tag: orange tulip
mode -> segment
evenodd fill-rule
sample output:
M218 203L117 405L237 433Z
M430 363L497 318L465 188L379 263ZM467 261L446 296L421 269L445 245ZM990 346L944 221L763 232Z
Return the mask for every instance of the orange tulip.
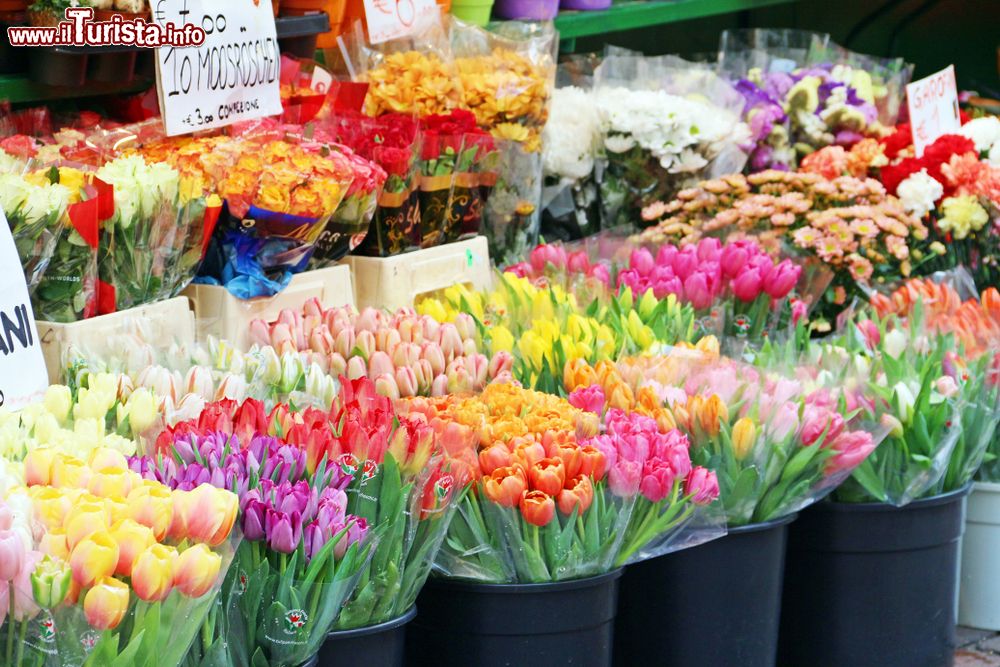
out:
M511 445L513 448L513 457L515 462L527 468L532 466L539 461L545 458L546 454L544 447L536 441L523 438L517 438L511 441Z
M198 544L179 554L175 563L173 585L185 596L191 598L199 598L206 594L215 583L221 568L222 559L220 555L211 551L206 544Z
M570 480L578 475L582 466L581 447L575 442L565 444L561 444L555 447L552 456L562 461L565 468L565 476L566 480Z
M495 470L499 468L509 467L512 462L512 458L510 450L504 444L494 444L480 452L478 457L480 467L484 475L489 475Z
M592 446L587 446L580 449L581 464L579 474L584 475L592 476L594 480L599 482L604 478L606 471L606 458L603 452Z
M577 358L568 362L564 368L564 385L567 392L571 392L582 387L588 387L597 383L597 376L593 368L583 358Z
M702 402L698 415L699 422L703 431L710 436L714 437L719 433L721 421L728 422L729 418L728 408L718 395L712 394L708 399Z
M171 526L174 513L174 503L170 489L160 484L152 483L132 489L127 498L127 517L152 529L157 541L163 540Z
M567 488L561 491L557 498L558 508L563 515L570 515L574 510L578 510L578 515L583 515L592 504L594 497L594 490L593 485L589 477L581 475L570 480L567 484Z
M488 499L502 506L515 508L528 487L524 471L519 465L495 469L490 475L483 478L483 490Z
M119 546L119 558L115 571L116 575L128 577L132 574L133 563L140 554L156 542L152 529L131 519L125 519L116 523L111 530L111 534Z
M555 503L552 497L540 491L531 491L523 494L520 503L520 509L523 517L530 524L541 527L546 525L551 522L555 514Z
M88 502L84 501L79 503L68 512L63 525L67 540L68 547L72 550L82 540L93 533L106 530L110 523L106 507L102 502Z
M615 384L607 396L606 402L609 407L616 408L627 411L632 409L635 401L633 393L630 387L620 382Z
M566 481L566 467L563 461L557 458L546 458L541 460L528 469L528 476L532 489L554 497L563 489Z
M84 610L88 623L97 630L115 629L121 622L128 608L129 600L129 586L111 577L104 577L95 584L87 593L84 600Z
M85 588L91 586L96 582L113 574L117 566L119 555L119 548L117 543L107 531L103 529L90 535L78 543L72 550L70 557L70 564L73 571L73 578L80 586Z
M188 494L184 515L188 537L197 542L204 542L211 546L218 546L230 536L239 508L238 497L229 491L218 489L208 484L202 484Z
M131 582L137 597L148 602L157 602L165 600L169 595L173 587L174 567L177 554L176 548L154 543L139 554L132 565Z
M44 448L38 448L30 449L24 459L24 466L25 482L27 486L46 486L51 483L53 466L56 455L56 449Z

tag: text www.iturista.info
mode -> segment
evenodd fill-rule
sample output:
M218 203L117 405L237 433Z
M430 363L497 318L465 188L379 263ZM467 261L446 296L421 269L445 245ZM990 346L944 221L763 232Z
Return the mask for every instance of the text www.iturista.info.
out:
M166 23L162 25L139 18L129 20L116 13L109 21L94 21L94 9L89 7L74 7L65 9L65 19L55 26L45 27L26 26L8 27L8 36L11 46L131 46L147 48L170 47L182 48L200 46L205 42L206 34L202 28L189 24L178 26L173 23Z

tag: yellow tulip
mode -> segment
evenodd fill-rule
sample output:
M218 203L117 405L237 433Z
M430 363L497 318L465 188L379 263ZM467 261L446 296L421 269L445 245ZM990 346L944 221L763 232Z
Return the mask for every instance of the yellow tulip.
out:
M652 289L648 289L643 295L638 304L638 311L643 321L648 321L653 314L659 302Z
M157 540L162 540L171 526L174 516L174 503L171 492L167 487L155 483L148 484L132 489L126 500L127 507L126 516L152 529Z
M62 529L65 523L66 517L73 507L73 501L71 496L60 489L46 486L32 487L30 494L36 515L47 530Z
M159 544L152 544L138 555L132 565L131 579L132 587L138 597L147 602L157 602L165 600L169 595L173 587L174 569L177 553L176 548Z
M179 554L175 564L173 585L185 596L191 598L199 598L206 594L215 583L221 568L222 559L220 555L211 551L205 544L198 544Z
M43 400L43 404L48 413L55 417L60 424L65 424L73 404L71 392L69 388L63 385L52 385L47 389Z
M116 523L111 530L111 535L119 546L119 559L114 573L119 576L131 576L133 564L137 557L149 547L156 543L155 537L151 528L138 523L131 519L125 519Z
M131 394L125 407L133 434L137 435L143 433L153 425L158 416L158 400L147 388L139 388Z
M489 329L490 343L490 351L494 354L501 352L513 352L514 338L508 327L502 325L498 325Z
M91 587L98 581L113 574L117 566L119 555L119 548L117 543L106 530L102 529L81 540L72 550L70 557L70 565L73 571L73 580L83 588Z
M46 486L50 484L55 461L58 455L55 449L49 448L31 448L28 452L24 459L24 465L25 483L29 486Z
M546 348L544 343L535 332L530 330L523 335L518 343L518 348L523 358L529 365L533 369L540 370L546 355Z
M68 546L72 550L83 540L90 535L97 532L106 530L110 524L108 513L105 504L98 502L84 502L78 503L67 512L63 526L66 534Z
M111 577L105 577L100 580L88 591L84 601L84 610L88 623L97 630L104 630L113 629L119 625L128 609L129 599L129 589L127 585Z
M74 457L60 456L53 461L51 485L60 488L87 488L92 471L83 461Z
M732 431L732 443L734 454L737 460L744 460L755 444L756 432L756 427L754 423L751 419L745 417L738 420L734 425Z
M711 359L717 359L720 354L720 344L718 339L712 335L701 338L694 348L701 352Z
M106 468L92 473L87 487L89 492L103 498L127 497L131 489L132 477L127 469L117 468Z
M38 549L41 553L64 561L69 559L70 554L65 532L58 530L49 530L41 538Z
M90 467L94 470L117 469L128 470L128 462L125 456L121 452L109 447L98 447L92 453L89 460Z

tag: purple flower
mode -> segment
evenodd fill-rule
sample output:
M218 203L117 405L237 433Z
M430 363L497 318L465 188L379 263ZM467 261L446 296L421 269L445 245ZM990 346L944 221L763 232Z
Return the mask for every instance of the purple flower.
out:
M253 499L245 503L243 507L243 527L244 537L250 541L259 541L264 539L265 535L265 518L267 510L267 506L259 500Z
M364 518L358 517L352 515L347 526L347 532L334 547L334 553L337 558L342 558L350 546L355 543L363 541L367 534L368 530L367 522Z
M268 508L265 517L265 530L268 547L273 550L282 553L290 554L295 551L303 537L302 517L297 511L288 514Z

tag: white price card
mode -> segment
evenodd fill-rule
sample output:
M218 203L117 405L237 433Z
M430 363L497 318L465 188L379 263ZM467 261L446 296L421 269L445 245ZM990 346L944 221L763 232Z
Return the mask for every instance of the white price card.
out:
M408 35L416 26L421 24L420 19L441 12L435 0L364 0L366 18L369 40L373 45Z
M910 124L912 129L915 149L918 157L922 156L925 148L941 136L957 132L961 126L958 97L954 66L952 65L941 71L906 86Z
M152 0L153 20L163 26L171 22L176 30L189 24L204 31L204 42L197 46L157 48L156 71L161 114L169 137L201 130L224 127L236 122L280 114L282 110L280 94L280 77L281 61L272 4L269 0Z
M16 410L42 398L48 386L48 377L22 267L8 223L0 209L0 407L10 410Z

